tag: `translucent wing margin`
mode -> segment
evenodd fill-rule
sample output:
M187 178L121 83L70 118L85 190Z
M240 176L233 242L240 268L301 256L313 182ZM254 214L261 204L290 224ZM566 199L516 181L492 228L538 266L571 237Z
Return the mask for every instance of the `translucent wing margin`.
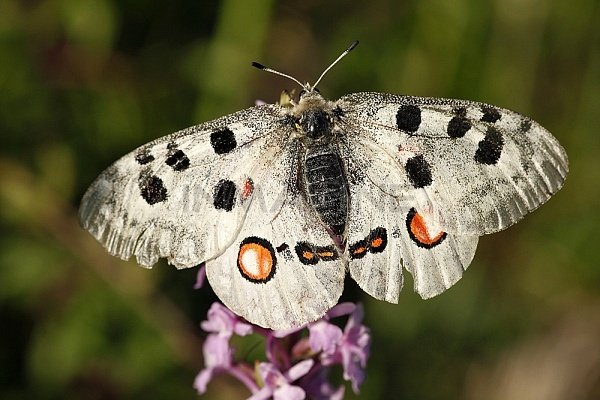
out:
M252 201L254 180L260 179L258 171L263 171L272 158L269 154L280 149L289 133L281 122L281 108L273 104L248 109L162 137L143 146L126 155L105 170L88 189L83 198L79 212L81 224L113 255L127 260L134 254L139 264L150 268L159 258L167 258L169 262L179 268L191 267L217 255L231 244L244 220L247 208Z

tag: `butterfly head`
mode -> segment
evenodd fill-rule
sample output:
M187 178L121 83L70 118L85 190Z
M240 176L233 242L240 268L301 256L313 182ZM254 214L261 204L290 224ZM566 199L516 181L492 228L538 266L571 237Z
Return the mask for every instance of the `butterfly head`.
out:
M257 62L253 62L252 65L256 68L285 77L297 83L302 87L302 91L300 93L300 102L302 102L302 98L306 96L310 97L312 95L318 95L318 97L322 99L317 88L318 85L323 78L330 69L345 56L358 45L358 41L354 41L342 54L325 69L313 85L307 83L303 84L297 79L292 76L275 70L267 67Z
M298 132L298 135L306 145L310 146L315 144L328 143L333 136L334 120L335 114L333 107L332 102L325 100L317 88L317 86L328 71L357 45L359 41L354 41L339 57L324 70L314 84L307 83L303 84L297 79L291 76L269 68L257 62L251 63L256 68L282 76L292 80L300 85L302 89L297 103L291 101L292 108L290 112L293 122Z
M328 135L331 130L330 123L330 119L328 115L322 110L316 109L308 112L303 115L300 122L302 129L306 136L313 140L316 140L324 137Z
M331 115L324 108L310 108L301 113L298 118L298 126L300 127L302 135L313 141L323 139L329 136L332 130L332 125L333 121Z
M301 138L305 144L310 145L316 142L328 142L332 135L334 123L333 103L325 99L315 87L311 90L304 90L300 93L298 101L289 112L293 119L299 138Z

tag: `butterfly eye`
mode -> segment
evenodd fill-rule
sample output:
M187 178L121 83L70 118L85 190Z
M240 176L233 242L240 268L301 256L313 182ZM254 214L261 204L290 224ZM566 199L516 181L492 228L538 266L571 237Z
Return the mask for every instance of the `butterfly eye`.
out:
M320 94L320 90L316 88L313 88L312 91L313 91Z
M307 92L307 91L303 89L303 91L302 89L299 93L299 98L302 98Z
M344 116L344 112L338 105L337 107L333 109L332 116L336 118L339 118Z

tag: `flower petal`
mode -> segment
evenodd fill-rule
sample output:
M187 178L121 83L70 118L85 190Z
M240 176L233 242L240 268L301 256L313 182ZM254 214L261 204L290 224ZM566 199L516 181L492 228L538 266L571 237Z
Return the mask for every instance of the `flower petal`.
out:
M323 399L334 400L343 400L345 393L345 389L344 385L340 385L336 390L330 383L326 382L321 385L320 392L317 398Z
M194 289L198 289L202 288L205 282L206 278L206 274L205 263L201 263L197 272L196 281L193 287Z
M292 366L284 375L290 383L291 382L295 381L308 373L314 364L314 360L308 359L300 362Z
M233 349L229 345L229 341L226 337L216 334L209 334L203 344L204 365L208 368L213 368L218 367L229 368L231 365L233 353Z
M354 357L354 355L349 351L342 351L343 378L348 381L351 381L353 392L358 395L359 391L359 388L362 384L366 376L365 370L361 367L361 363L359 359Z
M205 368L200 371L194 380L193 387L197 390L199 394L203 394L206 392L208 384L215 374L214 368Z
M273 331L272 335L276 338L283 338L299 331L300 331L305 328L305 325L302 325L302 326L285 330L277 330Z
M273 393L273 400L304 400L306 397L305 391L301 388L297 386L289 385L285 385L276 389Z
M283 373L273 364L269 363L261 362L258 368L263 381L265 385L273 389L279 386L287 383L287 380Z
M341 316L348 315L352 314L357 306L353 303L349 302L343 302L345 303L340 303L330 309L326 314L326 315L329 319L334 318Z
M211 306L207 314L207 320L201 322L202 329L208 332L212 332L221 334L230 337L235 333L241 336L244 336L252 332L252 326L249 324L241 321L240 318L219 302L214 302Z
M311 349L315 352L322 351L329 354L333 353L341 339L343 334L342 330L337 326L330 323L324 320L321 320L309 325L309 342Z
M362 321L364 316L364 309L362 305L363 304L358 303L353 311L350 316L348 320L347 324L345 328L345 331L361 326Z
M269 387L263 387L262 389L255 393L250 397L246 400L266 400L271 398L273 394L273 390Z

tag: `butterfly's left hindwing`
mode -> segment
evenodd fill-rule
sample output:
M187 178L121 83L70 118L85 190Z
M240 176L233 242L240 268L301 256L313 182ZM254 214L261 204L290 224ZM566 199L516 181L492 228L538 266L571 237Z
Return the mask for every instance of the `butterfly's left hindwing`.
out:
M330 308L336 304L342 292L346 269L343 255L335 248L333 240L319 220L314 211L297 191L296 175L298 151L296 146L290 145L277 155L268 169L256 179L254 199L248 210L245 222L233 243L223 254L206 263L207 276L215 292L227 307L255 324L273 329L286 329L318 319Z
M551 134L534 121L511 111L481 103L466 101L391 95L378 93L357 93L342 97L337 103L342 113L340 128L356 142L371 141L382 151L387 154L404 173L399 182L388 181L385 187L399 197L412 192L418 201L417 208L423 209L432 208L437 221L444 230L459 235L481 235L498 231L508 227L549 199L562 185L568 171L568 161L565 151Z

